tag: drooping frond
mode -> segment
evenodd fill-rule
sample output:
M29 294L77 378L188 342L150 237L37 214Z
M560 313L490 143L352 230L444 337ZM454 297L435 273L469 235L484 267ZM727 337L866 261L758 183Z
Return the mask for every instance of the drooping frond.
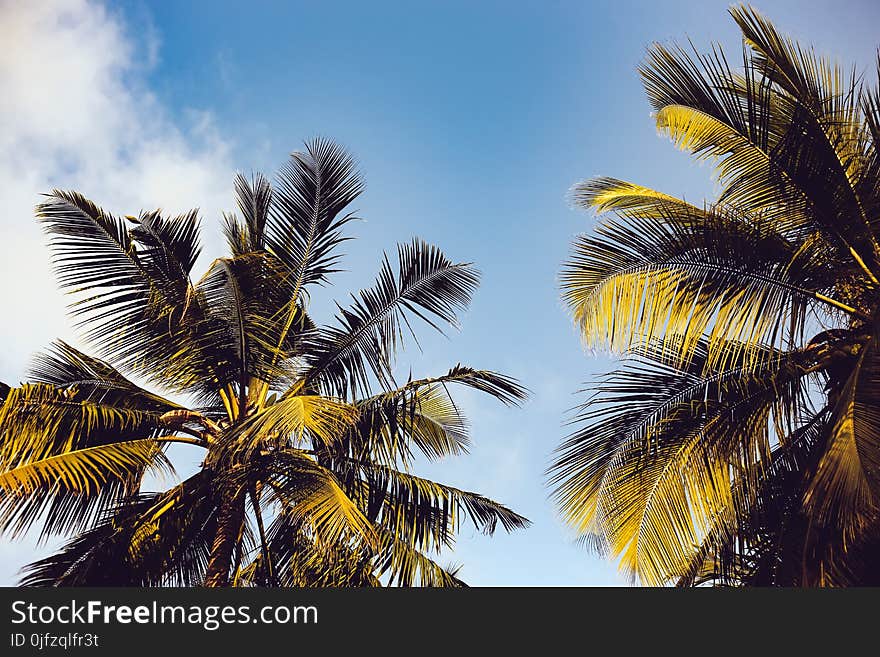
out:
M202 584L213 535L216 528L217 502L213 493L211 477L202 472L163 493L144 493L107 511L96 526L73 539L59 552L27 566L21 584L25 586L197 586Z
M464 518L468 518L475 528L488 535L494 534L499 522L507 533L530 526L529 520L485 496L436 482L391 468L370 463L349 460L336 466L342 474L352 472L356 478L351 485L353 499L363 500L367 516L402 538L406 537L420 547L439 548L450 540ZM353 481L348 475L342 481Z
M740 473L744 481L756 482L774 441L783 439L809 409L809 397L805 379L814 360L813 354L777 354L763 358L764 367L761 371L734 365L717 375L705 373L704 363L707 353L705 345L698 351L702 356L683 367L662 356L662 352L645 351L637 362L607 377L576 421L585 424L561 446L552 470L557 502L568 520L580 533L597 533L613 555L622 557L622 567L641 581L656 585L672 577L692 558L693 548L723 513L729 522L733 521L731 473Z
M107 403L113 400L93 400L90 394L83 396L76 386L64 389L45 384L28 384L10 390L0 408L0 471L12 471L19 467L44 462L45 467L38 471L26 470L30 475L45 477L64 465L52 457L105 446L112 452L112 445L128 441L153 440L170 432L162 423L159 413ZM0 499L0 530L18 536L40 519L44 536L84 528L106 509L120 501L139 485L144 468L125 467L126 477L120 477L121 470L108 474L103 485L74 493L65 486L55 485L51 481L28 496L3 495ZM133 452L122 447L128 467L144 452L138 447ZM92 459L92 467L100 464ZM86 458L94 452L84 452ZM148 443L134 442L142 446Z
M298 520L308 524L317 541L331 545L336 543L369 544L375 542L375 534L371 525L362 512L340 486L334 474L303 451L289 448L273 452L271 458L264 458L258 471L262 472L267 488L267 503L278 503Z
M574 185L570 192L571 201L581 208L594 210L600 213L614 211L620 215L664 220L673 217L698 219L704 215L700 208L667 194L632 183L609 177L601 177L586 180Z
M95 494L110 480L127 481L148 469L170 469L170 464L162 453L160 443L153 439L139 439L77 449L22 462L13 467L0 472L0 487L6 495L23 496L36 494L42 491L65 491L76 494Z
M0 410L0 464L8 466L27 459L38 459L56 452L109 442L123 434L141 437L153 436L162 429L158 413L111 405L80 398L76 389L62 389L46 384L27 384L10 390Z
M411 587L416 586L427 587L459 588L468 586L458 576L457 569L442 567L422 552L414 548L407 542L398 539L388 533L382 533L382 544L383 548L376 562L377 572L381 575L388 575L390 584L405 587Z
M42 383L69 390L75 390L78 398L89 400L118 407L158 413L162 413L179 408L177 404L142 388L130 381L108 363L90 356L61 341L56 341L48 352L37 355L30 369L30 377L33 382Z
M693 215L672 214L662 219L629 217L602 222L596 229L598 236L579 236L574 245L574 253L561 274L564 298L573 312L585 341L592 346L603 346L621 352L662 339L664 335L676 336L676 344L666 343L666 348L675 348L680 359L687 361L701 338L709 337L709 363L723 370L725 359L738 357L734 350L744 350L757 358L762 344L784 345L799 341L808 310L837 312L839 304L824 293L831 293L835 279L822 258L806 256L776 231L773 222L719 208Z
M830 435L827 446L805 496L806 505L816 516L843 528L845 537L850 540L862 534L880 513L880 354L877 349L877 332L857 350L851 372L832 410Z
M463 385L490 395L508 405L518 404L526 398L528 391L511 378L492 372L456 365L445 374L437 377L412 380L397 389L379 394L357 402L358 420L331 454L361 458L367 455L378 463L394 467L400 462L408 466L415 448L430 460L465 453L470 442L469 424L460 407L454 401L451 386Z
M275 516L267 531L268 552L271 557L271 568L274 580L280 586L305 587L345 587L382 586L374 572L372 552L362 545L356 546L341 544L332 545L316 542L307 524L287 509L282 509ZM269 562L265 551L261 550L249 565L243 567L241 578L246 585L267 585Z
M308 438L322 445L334 445L355 422L358 416L357 407L329 397L314 395L289 394L250 417L239 426L236 439L245 450L265 449L271 446L302 445Z

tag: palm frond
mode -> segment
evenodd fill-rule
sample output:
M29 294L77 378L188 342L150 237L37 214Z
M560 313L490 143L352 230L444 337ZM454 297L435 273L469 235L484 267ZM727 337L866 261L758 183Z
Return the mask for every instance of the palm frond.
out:
M27 586L195 586L202 584L214 532L216 528L217 504L213 491L211 478L204 473L199 473L164 493L144 493L107 510L94 527L71 540L60 552L33 563L25 568L21 584Z
M82 397L76 386L65 389L46 384L27 384L11 389L0 407L0 469L5 471L65 453L127 441L158 438L170 432L162 423L159 413L106 403ZM40 493L23 497L8 495L0 496L0 531L20 535L38 521L42 522L43 536L80 530L89 526L104 511L128 496L139 484L143 472L132 471L130 479L112 478L94 494L72 494L62 487L51 487Z
M325 386L342 397L370 392L369 374L375 375L386 388L391 385L393 358L404 336L404 326L411 333L410 317L418 317L439 331L445 325L457 326L459 313L468 306L479 281L477 271L468 263L456 264L445 257L439 249L419 240L414 240L408 244L398 244L398 265L396 273L386 257L374 287L363 290L353 298L350 308L341 308L337 318L338 327L326 327L319 330L309 346L305 379Z
M339 215L363 191L363 182L350 155L342 148L329 140L319 138L305 143L305 151L293 153L288 164L279 171L274 187L265 233L267 248L279 258L293 273L297 291L310 284L326 282L328 275L334 272L340 255L334 251L344 240L340 229L354 217L350 214Z
M832 412L831 430L827 446L806 494L805 504L820 518L827 519L830 515L850 540L863 533L866 525L871 525L880 510L878 503L880 492L880 355L877 350L878 336L875 332L871 339L857 350L855 363Z
M264 459L263 478L267 487L266 504L278 503L298 520L308 523L318 542L329 544L371 544L376 540L373 528L362 512L341 487L334 474L303 451L287 448L275 452L270 459Z
M376 562L376 568L379 574L388 576L390 584L405 587L419 586L424 587L460 588L468 586L458 577L457 568L445 568L417 549L388 533L383 533L382 538L383 548Z
M761 355L761 344L782 345L800 341L807 311L836 312L840 306L854 312L851 308L828 297L835 279L820 258L806 257L777 233L772 223L719 208L694 216L674 215L661 222L654 218L624 217L617 221L607 220L596 228L599 237L581 236L575 241L574 252L561 274L564 299L572 310L585 342L591 346L605 346L619 353L673 335L679 356L686 361L701 338L709 337L710 361L717 359L716 367L723 369L725 359L737 357L732 348Z
M128 408L149 412L164 413L181 407L177 404L142 388L129 380L107 362L90 356L62 341L55 341L48 352L37 355L30 369L30 379L36 383L44 383L63 389L76 391L76 397L122 408Z
M356 421L358 417L357 407L335 399L318 395L288 394L259 412L254 414L241 423L234 435L241 447L247 450L266 449L271 446L301 445L308 439L323 445L331 446L337 442Z
M778 427L782 438L811 406L805 381L812 354L779 354L764 358L762 371L735 366L717 375L708 374L699 359L683 366L657 352L643 352L640 360L607 377L576 421L585 425L561 445L552 472L556 500L569 522L580 532L599 534L611 554L622 557L621 565L634 577L654 585L675 577L692 557L693 549L722 513L732 513L733 472L754 484L771 451L773 427ZM704 344L701 351L704 360L708 355Z
M41 491L66 491L76 494L94 494L110 480L127 481L147 470L174 472L169 461L164 457L160 443L153 439L139 439L77 449L23 462L0 473L0 488L8 495L20 496L33 495Z
M10 390L0 409L0 465L9 466L27 459L36 459L58 452L109 442L121 435L140 437L155 436L162 428L158 413L116 406L80 398L76 389L60 389L48 384L27 384Z
M296 516L288 509L281 509L275 516L267 531L269 550L277 582L282 586L305 587L356 587L381 585L373 570L373 553L361 546L316 542L308 524ZM266 585L264 565L266 554L262 549L249 565L243 569L243 576L246 582L252 585Z
M407 537L418 546L437 548L449 542L464 518L468 518L476 529L488 535L494 534L499 522L507 532L526 528L531 524L529 520L504 506L482 495L436 482L388 467L366 462L347 460L333 468L347 475L342 481L351 481L349 473L353 471L356 477L351 485L352 497L363 504L368 518L382 525L399 537Z
M594 210L601 213L613 211L622 216L632 216L642 218L652 218L664 220L673 217L687 217L698 218L703 216L703 211L697 207L673 196L636 184L609 177L600 177L582 181L573 186L569 194L573 203L581 208Z
M253 252L235 257L216 259L196 286L196 291L204 300L206 310L197 328L202 342L210 345L214 376L207 384L218 390L230 385L244 393L252 380L275 383L286 377L285 360L296 355L304 334L311 329L311 323L301 306L297 307L288 325L286 315L293 292L289 272L273 255L263 252Z
M719 49L710 56L690 56L682 50L655 46L641 71L648 95L657 112L658 127L683 148L713 160L724 188L718 202L765 210L788 229L802 234L816 227L876 284L877 247L859 190L864 188L859 174L869 139L863 128L858 88L854 76L848 83L843 73L779 35L768 21L750 8L735 8L730 11L739 24L750 51L744 52L744 75L734 74Z
M174 383L177 390L187 390L205 375L198 344L186 321L199 313L194 297L188 275L200 250L197 240L198 224L195 212L168 221L156 213L142 213L139 218L129 218L134 227L128 229L124 220L113 217L79 194L55 190L37 209L37 214L51 239L57 276L62 287L78 296L70 309L85 330L85 338L112 362L146 377Z
M235 176L234 183L237 203L244 220L242 225L234 215L224 213L223 231L232 256L236 257L261 251L265 248L265 229L272 204L272 189L268 180L260 174L254 175L250 181L240 173Z

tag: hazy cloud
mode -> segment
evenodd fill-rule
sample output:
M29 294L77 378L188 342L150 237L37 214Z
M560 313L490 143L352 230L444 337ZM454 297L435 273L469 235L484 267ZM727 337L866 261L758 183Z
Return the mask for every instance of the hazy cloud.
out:
M111 212L129 214L160 207L170 214L200 206L203 217L217 218L220 209L232 207L230 145L216 134L210 113L190 110L178 117L149 90L144 77L158 61L160 42L151 26L128 25L122 16L93 1L59 0L40 2L0 0L0 40L4 51L0 63L0 238L2 243L0 305L5 312L3 349L0 353L0 379L14 385L22 379L30 355L57 337L73 338L64 314L65 300L57 290L50 270L45 240L32 216L41 194L55 187L79 190ZM12 583L20 566L40 555L33 551L33 539L13 544L0 542L0 584Z
M110 211L127 214L160 207L173 214L198 205L205 216L216 217L221 208L230 208L231 170L229 145L215 133L210 113L191 110L176 118L149 90L143 78L157 61L159 42L151 26L139 29L99 4L82 0L55 0L50 3L0 0L0 40L4 45L4 56L0 61L0 187L2 246L0 304L13 320L4 323L4 349L0 357L0 379L18 382L30 353L58 335L71 336L64 317L64 303L51 276L44 239L32 216L40 194L56 187L77 189Z

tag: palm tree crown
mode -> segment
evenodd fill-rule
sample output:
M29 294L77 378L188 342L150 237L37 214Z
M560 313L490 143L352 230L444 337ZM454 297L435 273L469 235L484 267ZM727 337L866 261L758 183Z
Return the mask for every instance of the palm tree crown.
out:
M714 202L697 206L642 186L605 177L575 185L572 199L582 207L609 213L592 236L579 237L562 274L564 297L587 344L606 347L629 356L622 368L599 381L596 393L577 416L581 427L561 445L551 472L557 501L571 525L620 561L626 571L643 583L825 585L880 583L880 315L880 93L876 79L865 81L783 36L758 12L743 6L730 11L743 35L743 67L733 69L719 47L707 56L655 44L640 72L659 130L680 148L714 164L721 192Z
M455 324L479 283L473 266L454 262L420 239L398 245L396 263L385 257L375 284L353 296L328 326L318 326L309 315L309 297L337 268L350 207L364 184L349 154L330 141L318 139L294 154L272 184L261 176L234 179L240 215L225 215L223 229L230 253L213 261L197 283L189 277L200 252L196 211L170 219L155 211L118 219L75 192L53 191L36 211L51 240L59 283L76 297L70 308L99 359L60 342L35 361L30 384L0 388L0 530L17 536L42 522L42 534L76 534L60 553L29 565L23 583L35 585L192 585L349 586L387 584L441 586L462 585L454 570L439 566L432 555L451 544L463 517L490 534L499 522L508 531L526 526L528 520L486 497L418 477L411 472L415 457L435 459L468 451L468 424L450 395L450 385L465 385L513 405L525 399L525 390L511 377L459 365L436 377L398 381L393 358L417 319L437 328ZM163 492L143 492L144 474L171 469L165 448L174 442L198 446L205 455L197 473Z

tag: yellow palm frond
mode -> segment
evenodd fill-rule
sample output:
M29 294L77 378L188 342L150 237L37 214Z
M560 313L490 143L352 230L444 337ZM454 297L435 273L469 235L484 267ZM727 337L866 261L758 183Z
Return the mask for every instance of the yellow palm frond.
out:
M829 520L842 528L849 540L856 536L873 522L880 506L880 356L877 349L877 336L874 336L862 349L833 411L833 422L828 445L805 496L805 506L825 522Z
M277 501L291 517L310 526L317 541L329 544L350 542L372 544L376 538L372 525L339 484L334 474L309 455L299 450L288 448L274 454L272 459L266 466L268 470L266 482L269 486L267 502Z
M580 207L594 210L599 213L614 212L624 215L634 215L639 217L664 219L677 218L681 219L703 217L705 212L700 208L675 197L637 184L613 178L601 177L586 180L574 185L570 191L569 195L573 202Z
M111 432L124 435L135 431L150 432L158 428L158 414L117 407L86 399L78 399L75 388L63 389L47 384L26 384L9 391L0 409L0 467L11 467L23 459L35 460L60 452L69 451L89 444L90 436L97 432Z
M254 449L263 443L286 444L290 441L301 444L307 436L325 445L331 445L338 441L357 419L358 411L356 407L343 401L318 395L307 395L291 394L282 398L249 418L241 425L240 432L245 449Z
M424 553L415 548L406 541L399 539L389 532L380 530L382 546L377 562L377 567L380 573L388 572L392 578L390 583L405 587L417 586L428 587L448 587L457 588L466 586L463 581L458 578L456 569L442 567Z
M73 493L94 493L110 480L125 480L147 468L170 471L170 465L162 454L160 443L152 439L141 439L84 448L60 453L23 463L0 473L0 486L6 493L14 495L25 495L41 490L55 489L66 490Z
M415 393L411 408L401 410L398 420L400 425L424 454L430 458L441 458L445 456L466 453L469 442L468 434L469 426L467 420L453 401L448 392L441 384L422 388Z
M588 280L581 282L574 273L566 279L566 299L571 306L585 344L590 347L606 347L616 353L625 353L659 341L670 354L676 354L682 363L688 361L701 338L709 336L709 367L723 369L725 362L736 359L740 352L752 354L752 366L760 366L760 357L766 353L762 346L772 342L793 311L790 291L773 287L760 280L745 281L747 274L728 272L711 264L682 260L678 262L654 263L612 274L595 285Z

